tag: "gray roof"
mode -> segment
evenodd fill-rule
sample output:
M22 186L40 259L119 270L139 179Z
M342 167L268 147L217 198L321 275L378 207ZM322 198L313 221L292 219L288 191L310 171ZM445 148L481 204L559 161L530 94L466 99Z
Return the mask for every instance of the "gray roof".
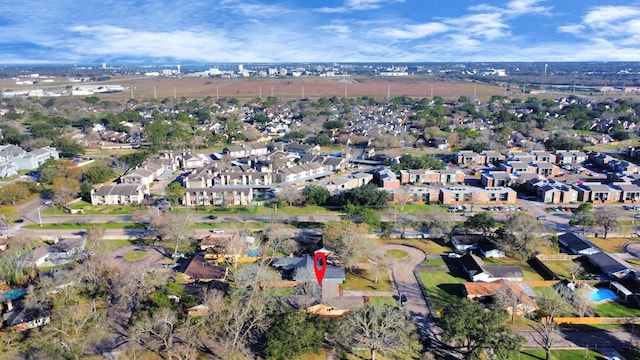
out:
M315 279L315 272L313 263L314 259L311 255L306 255L302 257L292 257L278 258L274 259L272 266L286 270L296 269L295 270L294 280L303 281L311 279ZM324 280L331 279L344 281L346 277L344 268L328 265L324 275Z
M614 274L631 270L631 269L615 259L610 254L602 252L597 253L586 256L591 263L600 268L600 270L607 274Z
M576 253L585 250L595 247L585 239L578 235L570 232L568 232L557 236L560 243L571 250Z
M119 184L115 185L106 185L101 187L94 192L94 195L99 196L129 196L137 194L142 191L139 184Z

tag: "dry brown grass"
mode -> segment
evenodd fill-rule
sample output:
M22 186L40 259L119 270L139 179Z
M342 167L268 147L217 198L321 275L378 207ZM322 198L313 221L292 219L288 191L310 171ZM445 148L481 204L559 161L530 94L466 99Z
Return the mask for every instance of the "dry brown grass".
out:
M105 83L122 85L133 89L133 97L137 99L152 99L155 95L158 99L174 98L174 89L177 98L185 97L189 99L193 98L218 97L245 99L266 98L272 94L280 99L298 99L304 97L311 99L335 96L340 98L344 96L351 97L367 96L381 99L406 95L410 97L431 97L432 91L434 96L440 96L444 98L457 98L463 95L472 98L475 90L476 96L483 100L495 95L502 95L506 92L503 87L465 81L436 79L423 77L382 78L364 77L323 78L315 77L273 79L275 78L248 78L230 79L208 78L177 78L163 77L153 78L121 76L115 77ZM131 91L117 93L95 95L101 98L111 100L127 100L131 98ZM0 80L0 88L31 88L36 86L16 86L13 81ZM68 84L58 78L58 82L46 87L51 89L62 88Z

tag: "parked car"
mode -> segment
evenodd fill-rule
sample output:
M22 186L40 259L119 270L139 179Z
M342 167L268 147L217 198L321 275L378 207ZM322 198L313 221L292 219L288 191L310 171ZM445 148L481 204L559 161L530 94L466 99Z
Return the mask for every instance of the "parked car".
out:
M548 217L543 215L539 216L535 219L540 220L548 220Z
M216 234L224 233L224 230L220 229L211 229L210 232Z
M640 213L636 213L635 215L634 213L634 219L639 219L640 217Z
M447 254L448 258L460 258L461 256L460 254L454 253L449 253Z
M406 305L408 301L408 300L405 294L401 294L400 297L400 305Z

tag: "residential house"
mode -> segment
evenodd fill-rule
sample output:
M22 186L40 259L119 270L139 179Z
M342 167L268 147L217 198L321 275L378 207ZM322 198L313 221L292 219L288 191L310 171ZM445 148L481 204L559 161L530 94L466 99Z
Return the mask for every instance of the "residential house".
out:
M586 255L587 260L602 271L602 273L607 274L608 276L620 279L628 276L635 270L626 263L614 256L608 253L604 252L599 252L595 253Z
M307 154L316 155L320 153L321 149L319 145L304 144L296 143L290 143L285 146L284 151L297 154L300 156L307 155Z
M91 189L91 201L92 205L121 205L140 204L144 201L145 197L148 193L143 184L135 183L124 183L126 184L104 185L98 189Z
M514 309L511 304L504 304L505 309L510 315L515 311L515 315L523 316L532 313L538 308L535 300L536 294L527 284L505 280L498 280L496 281L487 283L469 282L463 284L463 294L467 299L472 300L484 301L488 299L493 298L500 292L506 292L514 295L518 302Z
M453 248L456 253L465 253L471 250L477 249L478 243L484 240L484 236L481 234L455 234L451 236L451 243Z
M228 268L224 266L218 266L207 262L200 256L196 255L184 262L178 271L179 272L184 274L185 281L189 283L218 281L222 282L225 281L228 274Z
M622 190L597 182L585 182L572 185L578 193L578 201L598 203L612 203L619 202L621 199Z
M19 332L37 328L46 325L50 323L50 311L47 309L28 308L24 305L24 301L18 300L10 300L5 303L7 308L3 315L3 326L10 327Z
M416 186L404 186L401 188L387 190L390 196L389 201L395 204L424 204L437 203L439 200L440 189L434 187Z
M374 173L374 178L379 185L383 188L388 189L396 189L401 187L400 181L397 177L395 172L388 168L384 168Z
M540 181L536 180L532 185L536 195L536 200L543 203L560 204L574 203L578 201L578 192L568 185L551 180L546 180Z
M144 168L136 168L129 171L124 175L120 177L120 182L124 184L140 184L144 186L144 188L149 189L151 185L155 178L159 175L154 171ZM144 190L148 192L150 190Z
M533 172L541 176L548 177L553 177L559 175L560 171L560 168L548 162L534 162L529 165L533 168Z
M326 171L323 164L315 161L311 163L298 165L288 168L279 169L275 175L276 182L280 183L293 182L307 180L329 175L331 173Z
M54 243L48 246L48 252L47 261L54 263L57 265L73 261L83 255L86 242L86 238L83 237L79 238L67 238L62 240L54 239Z
M325 167L326 171L340 172L348 170L349 165L349 161L342 157L325 157L322 161L323 166Z
M544 151L533 151L530 153L534 158L534 162L541 162L555 164L556 162L556 155L550 152Z
M193 169L203 167L205 164L205 160L202 155L201 157L200 155L189 152L190 153L185 153L182 157L181 164L182 162L182 169Z
M486 150L481 153L481 155L483 155L485 159L485 165L489 166L490 165L497 165L501 162L505 160L506 160L506 156L503 154L499 152Z
M18 170L32 170L36 169L42 165L46 160L51 159L59 159L59 155L58 151L54 148L50 147L43 147L21 155L14 157L13 160Z
M243 144L241 145L231 145L223 149L223 154L227 157L231 159L235 159L246 158L252 156L265 156L270 152L267 146L263 144Z
M354 189L367 184L373 180L373 175L369 173L357 173L330 179L318 183L318 186L324 187L332 194L336 194L343 191L348 190Z
M283 257L274 259L272 263L273 267L281 271L283 278L295 281L299 281L303 282L308 281L316 281L314 266L314 257L305 254L303 257ZM345 279L345 271L343 267L334 266L330 265L326 265L326 269L324 275L323 282L327 282L337 284L343 283Z
M488 258L501 258L505 257L505 252L502 250L496 247L496 244L490 241L480 241L477 246L479 250L483 257Z
M500 164L500 168L509 174L528 173L526 172L536 173L535 168L527 162L519 161L508 161Z
M520 267L511 265L485 265L480 258L470 253L467 253L460 258L461 264L464 271L472 282L491 282L500 280L519 281L523 281L524 276Z
M518 162L529 163L535 161L536 157L536 156L526 152L517 151L507 152L506 157L508 162Z
M2 162L4 163L0 163L0 178L5 178L13 176L18 174L19 172L14 162Z
M454 163L460 165L472 166L483 165L486 163L486 157L482 154L478 154L473 151L467 150L463 150L454 154Z
M245 205L250 205L253 198L253 188L249 187L218 186L211 188L187 188L184 194L183 203L186 206L222 206Z
M630 204L628 203L639 204L640 202L640 188L637 184L627 183L615 183L611 185L621 190L621 195L620 199L623 203Z
M464 183L465 174L460 170L435 170L413 169L401 170L398 172L400 184L440 184L444 185L449 184L457 184Z
M480 179L482 186L487 187L509 187L513 184L514 180L510 174L504 171L488 171L481 173Z
M570 232L558 234L558 240L560 244L572 253L578 255L589 255L597 253L601 251L598 247L593 244L583 237L574 233Z
M445 205L476 204L498 204L502 205L509 204L515 204L517 199L517 194L513 189L505 187L494 187L480 188L465 186L460 186L458 187L446 187L440 188L440 202Z
M558 150L554 152L556 159L556 164L562 164L577 165L586 162L588 158L587 154L581 151L574 151Z

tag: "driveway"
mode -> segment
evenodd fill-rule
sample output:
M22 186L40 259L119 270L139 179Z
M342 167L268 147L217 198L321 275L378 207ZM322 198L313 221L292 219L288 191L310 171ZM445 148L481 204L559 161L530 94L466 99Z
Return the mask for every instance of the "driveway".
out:
M132 246L127 246L116 249L106 254L109 263L116 266L122 273L132 273L137 270L146 268L156 270L164 270L166 269L154 268L165 256L150 246L144 245L130 245ZM133 261L128 261L123 259L124 255L137 249L146 250L147 256L141 259Z
M422 333L428 328L429 324L430 314L419 285L413 271L417 266L424 262L426 255L420 250L410 246L395 244L388 244L383 246L385 250L395 249L406 252L408 256L395 262L392 267L392 271L395 287L399 294L404 294L407 298L407 303L404 307L409 317Z

